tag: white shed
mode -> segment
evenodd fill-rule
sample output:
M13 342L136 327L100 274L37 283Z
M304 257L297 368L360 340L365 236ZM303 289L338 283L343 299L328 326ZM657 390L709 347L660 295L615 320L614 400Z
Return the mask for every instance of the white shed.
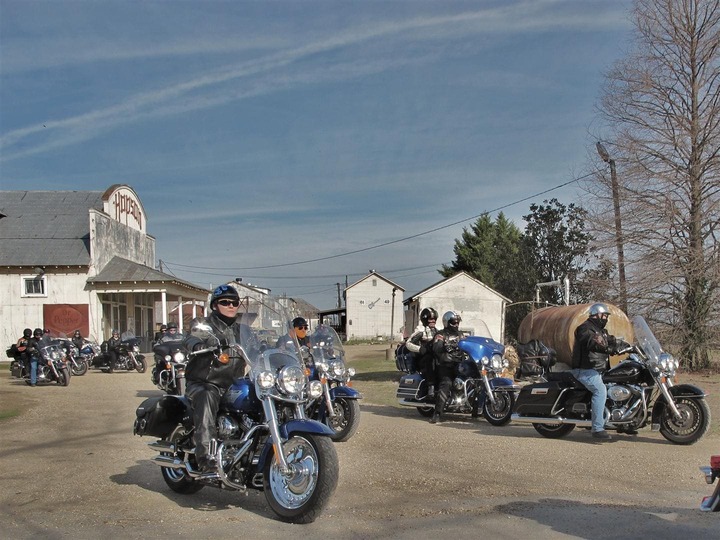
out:
M459 312L462 318L461 330L468 334L479 335L486 324L491 334L491 338L502 343L504 338L504 320L505 306L512 301L465 272L461 272L434 284L407 299L404 303L406 307L405 316L405 334L410 335L419 323L419 313L426 307L433 307L438 313L437 328L442 328L442 314L450 310Z
M346 331L347 339L372 339L380 337L386 339L398 340L402 338L403 328L403 311L404 289L398 285L372 270L369 274L345 289L346 311Z

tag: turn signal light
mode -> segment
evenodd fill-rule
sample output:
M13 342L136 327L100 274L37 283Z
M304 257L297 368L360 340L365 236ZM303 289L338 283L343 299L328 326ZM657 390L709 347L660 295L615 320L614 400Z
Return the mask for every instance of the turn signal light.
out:
M218 359L221 364L225 364L229 363L230 359L230 357L227 353L223 353L219 355Z

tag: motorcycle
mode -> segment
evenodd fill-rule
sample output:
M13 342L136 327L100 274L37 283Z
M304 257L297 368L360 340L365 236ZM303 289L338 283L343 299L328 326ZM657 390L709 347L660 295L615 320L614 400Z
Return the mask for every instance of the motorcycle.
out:
M40 348L41 359L38 361L37 372L37 384L48 384L55 383L62 386L68 386L70 382L70 371L65 361L65 351L56 343ZM13 359L11 363L11 374L13 377L23 379L27 385L31 385L30 372L21 357L14 344L5 353Z
M140 354L139 338L136 338L132 332L124 332L121 337L121 344L116 348L117 358L115 362L111 361L111 357L108 352L104 352L93 359L93 365L100 368L102 372L112 373L116 370L121 370L132 371L133 369L140 373L145 373L147 369L147 363L144 355Z
M604 413L606 430L633 433L650 423L652 431L658 431L670 442L683 445L693 444L705 434L710 425L710 411L703 391L694 385L684 384L676 385L673 380L680 363L664 350L642 317L636 317L632 320L637 345L623 344L616 353L629 354L628 358L603 374L603 380L607 388L607 399ZM546 373L546 380L522 387L511 421L532 424L538 433L549 438L558 438L568 435L576 426L591 429L591 393L567 371Z
M65 353L65 359L70 370L71 375L80 376L85 375L88 370L88 364L86 359L80 355L80 353L76 345L70 340L70 339L61 336L53 339L53 343L58 345Z
M86 363L90 367L96 367L93 362L96 357L102 354L101 347L94 338L90 337L86 339L83 345L79 351L79 355Z
M160 389L168 394L177 395L183 395L185 390L185 368L187 360L185 351L181 341L169 341L171 342L156 343L153 349L156 358L156 362L152 372L151 381Z
M269 507L282 519L294 523L309 523L315 520L329 500L337 485L339 470L338 458L331 437L335 433L324 424L307 418L305 411L308 400L320 398L323 392L320 381L308 381L301 358L300 346L295 339L290 349L262 348L255 335L236 345L224 344L214 337L210 325L194 325L192 332L206 342L215 342L216 346L187 354L191 359L197 355L212 353L216 362L224 362L229 347L237 348L236 353L245 357L249 369L245 377L236 379L222 397L217 418L217 436L212 449L218 468L216 473L201 473L196 463L193 418L188 397L168 395L146 399L137 410L133 433L160 439L148 445L160 454L152 460L161 467L161 473L170 490L182 494L192 494L207 486L245 492L249 489L263 490ZM290 328L290 319L283 305L269 296L259 300L250 300L247 315L241 315L241 321L255 332L261 328L275 328L287 332Z
M720 477L720 455L710 457L710 466L699 467L704 476L707 484L713 484L716 479ZM720 512L720 482L719 482L712 494L703 498L702 500L700 510L705 511Z
M358 401L362 396L359 392L351 387L350 378L355 375L355 369L346 367L344 359L345 355L341 340L333 328L320 324L311 337L306 364L310 379L322 383L323 395L309 402L306 408L307 416L325 424L335 432L331 437L336 442L344 442L351 438L358 429L360 421L360 407Z
M489 338L478 336L468 336L460 339L457 343L458 348L464 353L464 359L458 364L456 376L451 387L451 393L444 412L469 414L476 419L481 413L490 424L500 426L507 424L510 420L515 400L515 395L519 388L511 379L501 376L503 370L510 364L503 356L505 349L503 345ZM403 406L415 407L422 416L429 417L434 413L435 399L427 394L428 384L421 373L417 373L414 358L402 346L396 350L396 367L408 374L401 376L396 394L399 404ZM491 335L486 327L481 331L485 335Z

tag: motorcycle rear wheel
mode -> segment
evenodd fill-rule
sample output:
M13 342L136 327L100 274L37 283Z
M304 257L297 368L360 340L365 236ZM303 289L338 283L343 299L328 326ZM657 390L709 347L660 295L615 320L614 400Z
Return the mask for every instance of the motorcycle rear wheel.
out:
M660 433L669 441L675 444L684 445L695 444L707 431L710 424L710 410L705 399L689 398L680 397L675 399L675 403L680 413L682 418L679 420L674 417L670 408L666 406L664 411L660 420Z
M318 517L329 500L337 485L339 473L338 457L332 441L329 437L309 434L297 434L290 437L283 445L286 460L293 473L289 476L283 475L274 456L268 456L263 471L263 481L265 497L272 510L284 521L300 524L311 523Z
M483 414L489 424L496 426L503 426L510 422L515 400L515 396L510 392L494 392L495 405L488 399L486 399L483 408Z
M336 398L333 403L333 407L335 414L335 418L325 417L325 424L335 432L330 438L336 442L345 442L353 436L359 427L360 419L360 407L358 401L355 399Z
M417 406L417 410L421 416L428 418L432 416L434 412L435 408L434 405L428 405L430 406L418 407Z
M188 476L184 469L177 469L165 467L161 467L161 473L165 482L171 490L179 494L188 495L196 493L205 486ZM171 436L162 440L175 443L185 432L176 430ZM161 452L162 456L176 457L179 459L184 459L184 453L180 452L175 456L171 453Z
M574 430L576 424L547 424L533 423L532 425L538 433L547 438L555 439L564 437Z

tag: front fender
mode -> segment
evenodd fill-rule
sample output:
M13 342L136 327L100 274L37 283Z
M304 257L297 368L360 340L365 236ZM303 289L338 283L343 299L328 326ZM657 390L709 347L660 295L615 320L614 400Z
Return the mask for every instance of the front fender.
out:
M502 377L498 377L488 380L492 389L498 389L519 390L519 386L515 385L513 380L508 378Z
M292 435L306 433L318 435L330 436L336 434L333 430L324 424L314 420L303 420L295 419L279 426L280 435L285 440L289 439ZM273 458L273 449L272 438L268 437L264 447L261 452L256 470L261 473L264 468L266 460Z
M356 399L362 399L362 394L353 388L344 385L342 386L337 386L330 389L330 396L333 400L337 398Z
M700 388L694 385L688 384L679 384L668 389L673 398L679 398L704 399L707 394ZM667 402L664 395L660 394L660 395L653 406L652 413L652 424L658 424L661 416L667 404Z

